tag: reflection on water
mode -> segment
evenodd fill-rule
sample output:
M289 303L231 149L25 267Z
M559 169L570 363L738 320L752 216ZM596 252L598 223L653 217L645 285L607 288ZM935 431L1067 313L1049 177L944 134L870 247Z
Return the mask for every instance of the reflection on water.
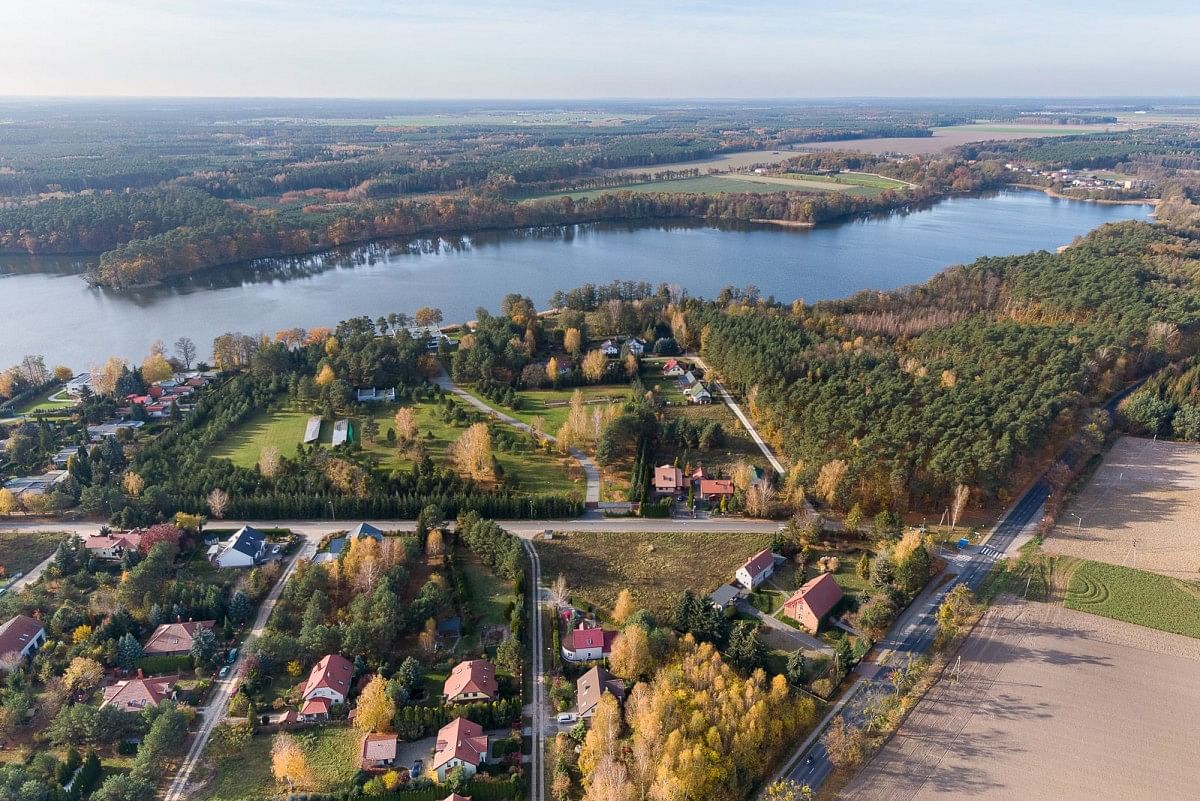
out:
M504 294L518 291L544 306L555 291L584 284L626 280L680 284L695 295L714 296L723 286L755 284L766 295L789 301L800 296L810 301L846 296L867 288L886 289L921 281L944 267L979 257L1054 248L1107 221L1148 218L1147 207L1101 205L1055 199L1038 192L1007 192L991 197L957 197L937 204L807 230L765 225L708 225L692 222L600 223L381 241L304 256L266 259L215 269L163 286L122 293L92 287L79 276L93 260L77 256L0 256L0 367L18 362L27 353L43 353L50 362L85 368L115 354L140 360L151 343L190 335L205 352L213 337L227 331L268 332L296 326L330 325L349 316L410 312L425 304L442 308L448 321L469 320L480 305L495 310Z

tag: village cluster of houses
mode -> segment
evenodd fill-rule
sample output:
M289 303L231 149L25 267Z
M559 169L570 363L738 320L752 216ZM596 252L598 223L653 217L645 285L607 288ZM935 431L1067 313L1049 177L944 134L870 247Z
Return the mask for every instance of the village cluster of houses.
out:
M209 383L210 377L204 374L180 374L170 379L156 382L148 386L145 394L131 394L126 396L129 407L117 411L125 416L133 414L134 407L139 407L146 418L157 419L168 417L174 403L182 413L188 411L193 406L194 395Z
M701 464L691 474L686 476L681 468L670 465L663 465L655 468L652 484L655 494L661 497L684 497L690 489L697 501L718 502L723 498L731 498L735 492L733 480L716 478L709 475Z
M1145 188L1146 182L1129 179L1117 179L1100 176L1090 172L1073 170L1069 168L1054 170L1047 170L1011 162L1005 164L1005 168L1011 172L1018 172L1037 177L1050 179L1066 187L1133 190Z
M831 573L823 573L800 586L783 604L782 615L795 621L811 634L816 634L827 617L843 599L843 591ZM735 606L740 600L763 584L774 572L778 559L768 547L753 555L735 571L733 581L723 585L709 595L709 599L717 609L722 610Z
M679 389L689 404L704 405L712 403L712 395L705 385L682 363L676 359L670 359L663 365L662 372L664 376L676 378Z
M561 647L561 653L564 660L571 663L597 662L610 657L617 632L605 630L594 621L585 619L579 611L571 607L566 607L559 612L561 620L570 627ZM595 665L576 681L576 710L572 720L588 720L594 715L601 696L606 693L613 695L622 704L626 693L625 683L614 676L603 665Z

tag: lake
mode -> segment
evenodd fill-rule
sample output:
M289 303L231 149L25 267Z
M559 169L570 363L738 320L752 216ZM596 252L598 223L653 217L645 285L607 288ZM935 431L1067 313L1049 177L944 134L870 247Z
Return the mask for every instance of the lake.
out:
M764 226L719 228L697 224L591 224L373 244L300 258L272 259L209 271L173 285L123 293L89 287L79 276L88 260L68 257L0 256L0 367L18 363L25 354L44 354L49 365L66 364L80 371L117 354L140 362L152 341L191 336L205 355L214 336L229 331L273 333L283 328L331 325L350 316L410 313L425 304L443 309L447 323L472 319L479 305L495 311L504 293L521 292L543 307L555 290L617 279L677 283L695 295L714 296L722 287L752 285L782 301L832 299L870 288L889 289L920 282L944 268L980 257L1055 248L1104 223L1129 219L1150 219L1148 205L1106 205L1053 198L1036 191L1008 191L989 196L949 198L929 207L806 229Z

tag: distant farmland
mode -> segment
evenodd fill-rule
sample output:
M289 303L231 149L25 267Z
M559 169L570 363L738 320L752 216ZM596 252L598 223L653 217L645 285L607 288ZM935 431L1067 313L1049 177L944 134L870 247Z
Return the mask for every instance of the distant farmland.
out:
M805 175L758 175L738 173L729 173L642 182L623 186L571 191L556 191L529 197L528 200L567 197L575 199L593 198L603 194L624 191L639 193L683 193L706 194L741 193L767 194L788 191L813 193L838 192L852 195L873 196L888 188L899 189L907 186L902 182L864 174L846 173L835 176Z

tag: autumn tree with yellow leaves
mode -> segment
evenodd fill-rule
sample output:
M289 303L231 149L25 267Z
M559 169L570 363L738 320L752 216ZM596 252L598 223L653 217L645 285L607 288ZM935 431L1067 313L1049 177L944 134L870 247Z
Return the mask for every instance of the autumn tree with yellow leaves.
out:
M489 480L494 478L491 437L486 423L479 422L470 426L452 446L452 455L456 466L462 474L476 480Z
M296 739L286 732L276 736L272 746L271 768L272 774L277 781L292 790L306 787L312 784L313 776L307 758Z
M358 699L354 721L354 727L365 734L390 732L392 727L392 721L396 713L396 707L387 690L387 682L377 673L364 688Z

